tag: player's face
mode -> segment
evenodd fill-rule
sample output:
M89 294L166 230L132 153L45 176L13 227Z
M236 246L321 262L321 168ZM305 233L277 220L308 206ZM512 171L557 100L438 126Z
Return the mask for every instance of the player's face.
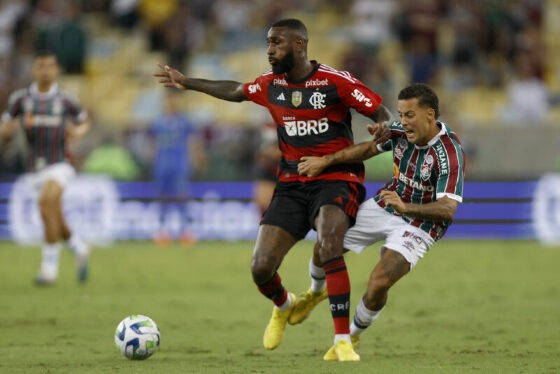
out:
M295 65L294 50L293 51L294 46L292 41L293 37L290 33L290 29L283 27L273 27L268 31L267 41L268 49L267 51L269 63L270 63L274 74L280 74L290 72Z
M52 84L56 78L58 71L58 65L55 57L51 56L45 56L36 58L33 64L32 70L32 74L36 82L41 85L45 85Z
M434 128L435 112L433 108L424 107L419 105L417 97L412 99L402 100L398 100L398 112L400 121L405 132L408 141L419 146L425 146L437 133L436 128Z

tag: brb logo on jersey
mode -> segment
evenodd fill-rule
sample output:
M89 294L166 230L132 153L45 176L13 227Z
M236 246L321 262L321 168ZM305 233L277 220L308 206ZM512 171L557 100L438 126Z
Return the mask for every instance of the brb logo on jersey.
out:
M315 109L322 109L326 107L325 100L325 99L327 95L316 91L311 96L309 100L309 102L313 107Z
M329 127L327 118L322 118L319 120L309 120L305 121L301 120L297 121L284 121L284 127L288 136L304 136L313 134L317 135L323 133L327 131Z
M352 95L357 101L361 103L363 102L366 107L370 107L373 105L370 99L365 96L360 90L356 89L355 89L352 94Z

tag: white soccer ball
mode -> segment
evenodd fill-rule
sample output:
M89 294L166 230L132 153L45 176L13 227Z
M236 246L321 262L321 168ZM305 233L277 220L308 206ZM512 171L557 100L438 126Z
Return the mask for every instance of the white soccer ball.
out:
M122 320L117 327L114 337L116 346L121 354L132 360L145 360L156 352L160 343L160 334L159 329L154 321L148 317L143 315L132 315Z

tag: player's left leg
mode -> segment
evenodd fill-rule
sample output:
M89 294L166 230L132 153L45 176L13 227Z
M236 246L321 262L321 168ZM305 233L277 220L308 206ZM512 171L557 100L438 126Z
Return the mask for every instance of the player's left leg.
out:
M56 281L58 274L60 250L60 244L58 243L61 238L61 229L59 220L56 210L56 206L62 194L62 188L55 180L48 180L42 186L38 200L40 212L44 227L44 242L42 246L42 260L39 272L35 279L36 284L50 284Z
M291 324L298 324L304 321L310 314L316 305L328 297L328 293L326 287L326 279L325 272L322 267L319 252L319 242L317 242L314 247L314 253L309 263L309 273L311 281L310 287L306 292L301 293L295 306L293 311L290 316L288 322Z
M338 361L359 361L360 357L352 348L350 337L349 320L350 298L350 282L343 254L343 244L344 236L350 224L350 219L339 206L332 205L324 205L320 208L315 225L318 235L318 250L325 276L331 311L335 329L334 346Z
M61 239L65 240L69 248L75 256L76 275L79 282L87 281L89 269L89 262L90 250L88 246L76 232L72 232L68 226L65 218L64 217L62 199L62 191L58 197L56 202L53 206L53 210L57 217L59 223Z

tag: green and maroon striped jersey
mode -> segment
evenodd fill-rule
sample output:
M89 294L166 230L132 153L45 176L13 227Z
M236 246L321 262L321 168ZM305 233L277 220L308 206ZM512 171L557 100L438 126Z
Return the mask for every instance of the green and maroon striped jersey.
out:
M2 123L18 117L25 131L29 147L28 170L33 171L39 170L48 165L64 161L66 157L65 144L65 127L68 123L75 124L81 122L86 119L87 113L82 110L76 97L59 89L57 83L53 84L48 92L42 93L38 91L36 82L27 88L18 90L11 94L6 110L2 116Z
M408 223L425 231L435 240L441 239L451 222L433 221L398 214L392 207L387 207L379 195L382 190L396 191L404 203L423 204L433 202L445 196L462 203L464 172L464 155L460 141L454 132L445 124L438 121L437 125L441 128L440 132L424 146L419 146L409 143L400 122L394 121L390 127L394 137L377 148L381 151L393 150L394 175L388 183L378 191L374 198L378 205L390 213L401 217Z

